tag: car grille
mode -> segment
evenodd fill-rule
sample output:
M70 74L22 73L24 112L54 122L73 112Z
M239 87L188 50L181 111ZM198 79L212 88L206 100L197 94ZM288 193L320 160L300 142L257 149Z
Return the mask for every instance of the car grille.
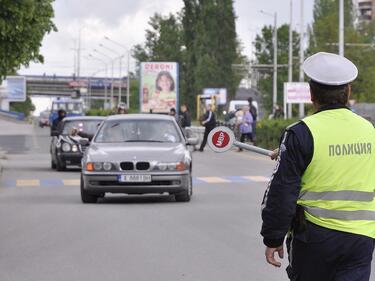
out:
M131 171L135 170L142 171L146 171L150 169L150 163L148 162L139 162L135 163L131 162L121 162L120 165L121 169L125 171Z
M140 162L136 163L136 169L139 170L148 170L150 167L150 163L148 162Z
M128 171L129 170L134 170L134 163L132 162L121 162L120 165L121 169L124 170Z

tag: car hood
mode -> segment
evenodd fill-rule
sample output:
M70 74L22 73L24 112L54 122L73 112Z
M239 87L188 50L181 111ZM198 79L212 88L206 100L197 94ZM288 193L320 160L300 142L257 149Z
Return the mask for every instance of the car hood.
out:
M180 143L175 144L173 143L137 143L103 144L91 144L87 153L88 161L103 161L101 162L110 161L116 162L129 161L154 161L173 162L184 161L187 157L190 161L190 154L184 145Z

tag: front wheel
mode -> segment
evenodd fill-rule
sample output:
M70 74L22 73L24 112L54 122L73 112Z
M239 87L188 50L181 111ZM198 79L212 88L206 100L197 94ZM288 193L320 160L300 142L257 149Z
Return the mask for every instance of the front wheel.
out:
M57 160L56 163L56 170L59 171L64 171L66 169L66 165Z
M176 202L189 202L191 200L192 192L192 178L190 175L188 181L187 185L187 189L180 193L176 194L175 193L175 198Z
M81 195L81 199L83 203L97 203L98 197L94 195L90 194L84 189L84 185L83 176L81 175L80 187Z

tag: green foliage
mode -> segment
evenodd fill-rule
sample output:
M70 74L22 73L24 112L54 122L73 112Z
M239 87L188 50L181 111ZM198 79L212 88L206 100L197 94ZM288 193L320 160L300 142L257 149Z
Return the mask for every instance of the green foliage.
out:
M265 119L258 122L257 121L256 137L258 146L268 149L276 149L279 145L280 139L282 134L287 127L292 124L296 122L297 120L290 119L286 120L282 119L273 119L271 120Z
M351 43L345 46L345 57L353 61L359 69L359 75L353 84L353 98L360 102L375 102L375 96L374 92L375 82L375 55L373 46L375 35L375 22L364 23L354 26L352 13L353 9L351 0L345 0L345 43ZM338 53L338 46L336 43L338 40L338 5L337 1L331 0L316 0L314 7L314 21L309 30L310 36L310 42L308 50L308 54L312 54L319 51L324 51ZM354 43L355 44L365 44L363 45L349 45Z
M273 54L274 50L273 39L273 26L264 26L260 35L257 35L255 41L255 50L256 62L260 64L273 65ZM272 70L268 70L259 81L258 87L263 96L263 103L268 112L272 112L273 94L273 75ZM278 28L278 64L282 64L287 65L289 58L289 25L284 24ZM288 67L278 68L278 77L277 82L278 98L277 103L282 106L283 103L284 82L288 81ZM299 35L293 31L293 70L294 68L293 77L294 82L298 79L298 71L295 69L299 69L298 64L299 40Z
M52 4L53 0L24 0L20 1L8 0L2 0L0 6L1 6L0 13L0 81L9 73L16 70L22 65L27 66L30 61L39 62L43 62L43 56L39 53L42 40L45 34L57 30L51 19L54 14Z
M10 111L17 112L21 112L25 114L25 117L29 117L31 112L35 110L35 107L31 100L29 96L28 95L25 102L11 102L10 105Z
M139 80L131 80L130 83L131 86L130 91L130 105L129 112L133 113L140 112L139 101Z

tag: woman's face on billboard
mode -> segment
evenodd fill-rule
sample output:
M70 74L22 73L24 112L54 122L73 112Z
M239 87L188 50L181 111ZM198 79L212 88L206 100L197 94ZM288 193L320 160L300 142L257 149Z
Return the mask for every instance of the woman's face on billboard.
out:
M172 82L168 76L164 75L163 75L159 78L158 85L161 89L163 92L167 92L171 91Z

